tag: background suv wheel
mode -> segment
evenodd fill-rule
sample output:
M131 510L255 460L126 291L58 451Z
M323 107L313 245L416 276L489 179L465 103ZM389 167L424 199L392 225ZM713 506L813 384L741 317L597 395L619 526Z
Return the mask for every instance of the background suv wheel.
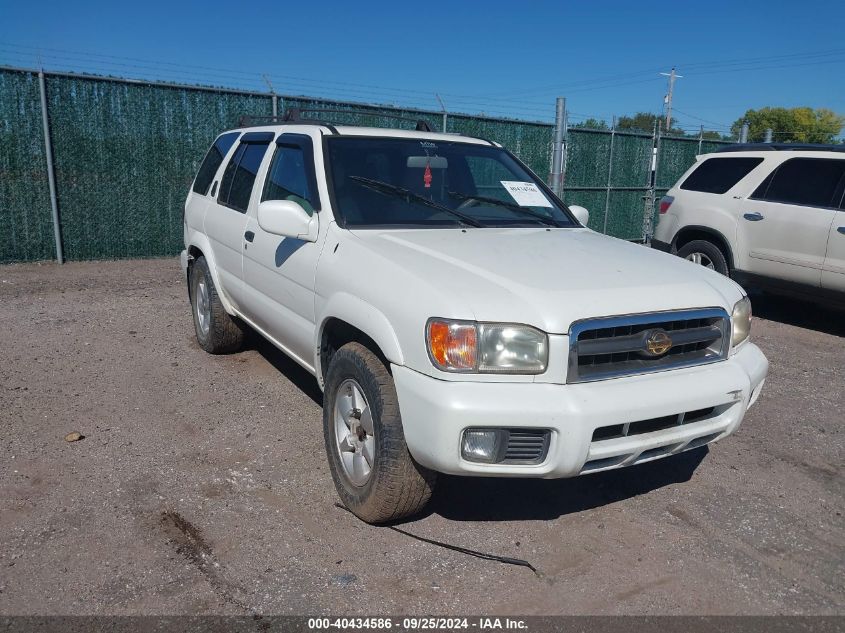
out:
M677 253L678 256L716 271L726 276L730 275L727 261L720 248L711 242L704 240L694 240L689 242L679 249Z

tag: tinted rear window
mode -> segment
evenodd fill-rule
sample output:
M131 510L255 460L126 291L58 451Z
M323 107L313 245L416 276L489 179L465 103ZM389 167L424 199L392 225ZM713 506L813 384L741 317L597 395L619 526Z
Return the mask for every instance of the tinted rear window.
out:
M201 165L194 183L193 191L202 195L206 195L217 171L226 155L238 136L237 132L222 134L214 143L206 155Z
M845 173L845 160L805 158L793 158L782 163L772 175L752 194L752 198L768 200L773 202L822 207L836 207L839 201L838 186Z
M247 210L257 173L269 143L265 142L257 143L241 143L227 166L222 179L218 201L244 213Z
M725 193L761 163L763 159L758 157L734 157L732 158L710 158L702 162L683 183L680 188L686 190L719 194Z

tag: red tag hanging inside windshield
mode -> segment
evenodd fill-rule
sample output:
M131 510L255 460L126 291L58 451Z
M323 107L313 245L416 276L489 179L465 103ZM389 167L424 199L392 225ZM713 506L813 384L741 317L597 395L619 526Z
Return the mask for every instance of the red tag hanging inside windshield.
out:
M423 177L424 183L424 188L431 188L432 176L430 166L427 162L425 169Z

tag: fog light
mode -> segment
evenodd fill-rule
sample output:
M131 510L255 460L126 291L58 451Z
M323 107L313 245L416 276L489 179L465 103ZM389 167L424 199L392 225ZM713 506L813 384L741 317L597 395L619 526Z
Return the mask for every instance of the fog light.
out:
M464 431L462 442L462 455L464 459L475 462L490 463L501 461L502 448L506 441L507 430L485 429L469 429Z

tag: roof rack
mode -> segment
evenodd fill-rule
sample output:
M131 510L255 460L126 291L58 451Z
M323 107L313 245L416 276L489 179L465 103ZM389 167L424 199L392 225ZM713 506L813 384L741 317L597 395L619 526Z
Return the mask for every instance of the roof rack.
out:
M336 125L349 125L333 121L329 121L317 118L303 117L303 113L310 112L322 114L354 114L375 116L407 121L415 123L415 131L432 132L432 128L426 120L379 112L374 112L366 110L356 110L309 108L310 109L291 108L284 111L283 116L257 116L247 115L240 117L239 123L240 127L249 127L257 125L266 125L299 123L319 125L327 127L331 130L333 134L337 134Z
M714 153L750 151L822 151L845 152L845 144L838 145L830 144L790 143L743 143L741 144L734 144L717 149Z

